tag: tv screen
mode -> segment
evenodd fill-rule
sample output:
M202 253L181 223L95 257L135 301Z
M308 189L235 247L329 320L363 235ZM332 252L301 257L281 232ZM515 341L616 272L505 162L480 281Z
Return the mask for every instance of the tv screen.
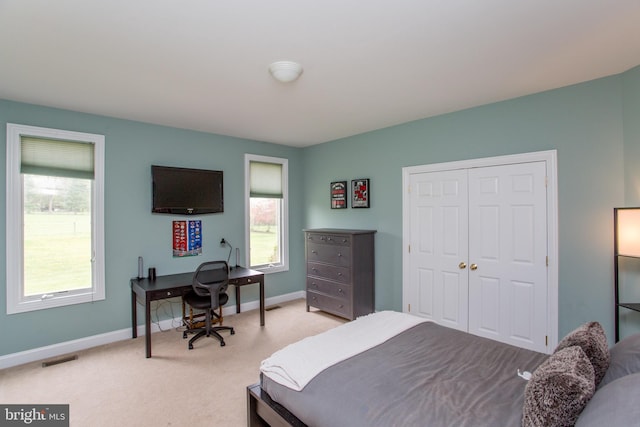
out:
M152 165L151 169L152 177L152 213L159 213L190 215L197 214L216 213L224 211L223 189L223 171L193 169Z

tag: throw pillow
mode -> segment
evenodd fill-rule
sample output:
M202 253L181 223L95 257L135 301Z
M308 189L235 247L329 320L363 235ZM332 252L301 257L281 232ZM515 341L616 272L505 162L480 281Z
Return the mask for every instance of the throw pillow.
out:
M595 392L594 368L582 348L578 346L572 346L560 350L553 354L535 370L525 388L522 425L526 427L556 427L573 426L581 412Z
M608 344L605 332L601 325L597 322L588 322L575 329L562 339L556 348L554 352L572 346L580 346L593 365L595 377L595 384L598 385L606 373L610 362L610 356Z

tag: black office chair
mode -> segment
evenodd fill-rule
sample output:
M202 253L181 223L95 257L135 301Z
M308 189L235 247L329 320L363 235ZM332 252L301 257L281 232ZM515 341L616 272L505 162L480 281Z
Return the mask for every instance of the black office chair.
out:
M225 346L224 338L217 332L223 330L229 330L231 335L235 334L233 327L224 326L212 326L214 317L222 324L222 317L215 312L228 302L228 296L226 292L228 285L229 265L224 261L212 261L201 264L194 273L191 290L183 296L183 301L190 305L192 308L205 311L205 327L194 330L184 331L183 338L187 338L187 332L197 332L197 334L190 339L188 344L189 350L193 349L193 342L203 336L213 336L219 340L221 346Z

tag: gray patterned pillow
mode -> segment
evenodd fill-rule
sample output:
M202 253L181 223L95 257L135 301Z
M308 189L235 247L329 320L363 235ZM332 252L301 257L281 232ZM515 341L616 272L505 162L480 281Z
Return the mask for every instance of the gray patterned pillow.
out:
M575 329L562 339L554 351L555 352L571 346L580 346L583 350L593 365L595 376L595 385L597 386L605 375L610 363L610 354L607 340L603 327L597 322L588 322Z
M559 350L553 354L535 370L525 388L522 427L556 427L573 426L581 412L595 392L594 368L582 348L577 345Z

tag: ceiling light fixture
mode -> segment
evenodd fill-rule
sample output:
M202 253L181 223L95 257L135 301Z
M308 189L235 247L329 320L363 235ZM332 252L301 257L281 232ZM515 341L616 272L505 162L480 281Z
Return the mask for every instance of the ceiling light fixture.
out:
M285 83L291 82L296 80L301 74L303 70L301 64L291 61L279 61L272 63L269 67L269 71L274 78L279 81Z

